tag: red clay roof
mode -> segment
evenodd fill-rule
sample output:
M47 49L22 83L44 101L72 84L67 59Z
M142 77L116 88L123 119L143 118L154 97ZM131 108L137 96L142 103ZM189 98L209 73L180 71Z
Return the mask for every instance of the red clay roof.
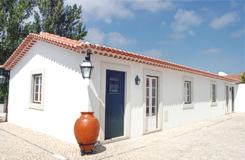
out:
M23 41L13 53L7 61L3 65L5 69L10 70L15 66L18 62L28 51L37 41L44 41L64 48L69 49L78 53L85 53L87 48L88 49L92 49L94 52L94 54L111 57L124 60L131 61L139 63L146 64L159 67L185 72L191 73L203 76L219 79L238 83L241 82L237 79L232 78L234 77L228 77L220 76L216 74L200 70L182 65L177 64L163 60L153 58L130 52L123 50L118 49L100 45L96 44L91 44L87 42L81 41L72 40L68 38L62 37L56 35L43 32L39 34L30 33Z
M230 78L237 80L241 82L241 78L242 74L231 74L233 75L228 75L225 77Z

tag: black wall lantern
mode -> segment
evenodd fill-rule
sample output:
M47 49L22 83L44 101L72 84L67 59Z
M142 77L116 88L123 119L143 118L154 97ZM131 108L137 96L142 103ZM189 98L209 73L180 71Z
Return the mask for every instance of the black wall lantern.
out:
M138 85L140 84L140 79L138 75L135 77L135 84Z
M94 68L91 63L90 55L92 54L91 49L90 51L88 48L87 53L85 57L85 59L80 66L81 72L84 79L86 78L90 79L91 77L92 69Z

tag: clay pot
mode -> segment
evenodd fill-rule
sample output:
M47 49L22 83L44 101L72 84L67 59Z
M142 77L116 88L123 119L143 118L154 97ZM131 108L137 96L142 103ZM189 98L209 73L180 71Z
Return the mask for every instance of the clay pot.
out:
M99 123L97 119L94 115L93 112L81 112L81 116L76 120L74 128L74 131L76 139L80 147L82 153L86 153L93 152L95 148L95 144L97 140L99 133L99 127L100 129Z

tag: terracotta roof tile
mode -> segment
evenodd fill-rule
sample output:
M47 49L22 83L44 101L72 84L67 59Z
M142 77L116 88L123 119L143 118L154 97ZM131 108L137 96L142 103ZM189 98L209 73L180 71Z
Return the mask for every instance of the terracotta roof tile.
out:
M231 79L235 79L236 80L241 81L242 74L235 74L231 75L227 75L226 77Z
M203 76L220 79L233 82L240 82L240 80L227 77L220 76L216 74L208 72L178 64L167 61L146 56L142 55L136 53L114 48L96 44L91 44L88 42L82 41L72 40L68 38L62 37L56 35L43 32L42 32L39 34L30 33L23 41L4 64L4 68L8 70L12 69L15 65L27 52L38 40L43 41L80 53L85 53L87 48L88 49L93 49L94 53L97 54L101 55L134 62L151 65L164 68L191 73Z
M73 47L81 46L81 42L80 42L76 40L74 40L67 38L52 34L47 33L45 32L41 32L40 35L41 37L51 40L61 43L64 45L67 45Z

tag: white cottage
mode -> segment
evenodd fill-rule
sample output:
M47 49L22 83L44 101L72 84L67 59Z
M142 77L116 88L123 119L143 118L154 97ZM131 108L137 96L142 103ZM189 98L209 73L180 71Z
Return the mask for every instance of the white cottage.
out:
M163 130L167 128L179 126L191 122L218 116L234 111L234 99L236 95L238 81L233 79L166 61L152 58L126 51L99 45L82 42L69 39L46 33L34 34L30 33L2 67L10 71L9 98L9 122L36 130L69 142L76 143L73 132L74 122L80 115L80 111L93 111L101 124L99 139L101 141L109 141L140 136L144 134ZM88 51L92 53L91 58L91 62L94 68L90 79L83 79L79 66L84 59Z

